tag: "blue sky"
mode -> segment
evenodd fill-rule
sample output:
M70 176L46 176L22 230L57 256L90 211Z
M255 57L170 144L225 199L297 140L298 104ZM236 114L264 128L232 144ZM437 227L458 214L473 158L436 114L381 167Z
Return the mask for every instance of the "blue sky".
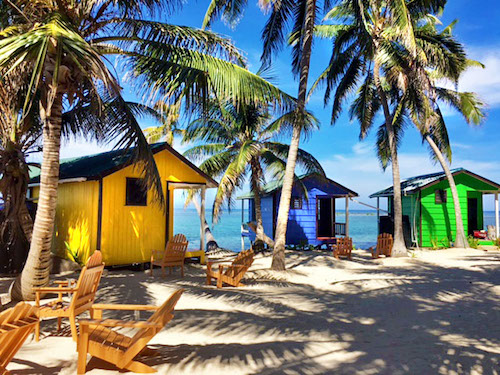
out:
M488 105L487 118L480 127L473 128L467 125L464 120L450 110L445 112L453 149L453 167L463 167L500 183L500 126L500 49L500 8L495 0L485 0L478 2L467 0L450 0L442 18L444 25L456 19L460 20L454 32L466 47L470 57L486 65L485 69L475 68L466 73L459 85L459 90L476 91ZM345 113L340 118L334 126L330 125L330 107L323 107L323 93L320 89L312 98L308 106L321 122L321 129L300 145L306 150L312 153L322 164L328 176L360 194L359 200L373 204L367 195L392 184L390 168L384 173L380 167L373 149L374 133L361 143L358 138L358 125L350 122ZM214 24L213 30L229 37L245 52L251 70L256 71L260 64L261 45L260 36L266 17L261 13L256 4L250 1L246 14L235 29L228 28L221 21ZM429 154L416 131L408 128L400 152L401 174L403 178L440 170L439 166L429 161ZM295 96L297 92L297 84L290 72L289 50L285 49L275 60L273 67L276 84L283 90ZM166 20L170 23L200 27L208 1L189 2L182 11ZM332 45L326 41L315 41L312 57L310 83L318 76L328 61ZM77 140L63 146L62 156L67 157L99 152L99 147ZM485 209L493 209L493 197L485 197ZM175 147L182 152L187 147L176 142ZM125 84L126 97L135 97ZM364 208L355 204L353 208Z

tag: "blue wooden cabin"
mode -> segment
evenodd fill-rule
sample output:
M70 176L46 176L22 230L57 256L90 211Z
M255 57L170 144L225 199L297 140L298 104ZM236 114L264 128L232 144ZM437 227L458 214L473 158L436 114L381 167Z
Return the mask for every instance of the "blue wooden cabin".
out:
M286 240L287 245L293 245L310 244L316 246L332 242L336 236L349 236L349 198L358 197L357 193L328 178L315 173L300 176L293 186ZM261 201L264 231L271 238L275 237L276 224L281 193L281 183L274 181L265 185L262 190ZM255 214L253 193L250 192L236 198L242 201L242 224L255 221ZM242 247L243 245L243 236L248 236L251 241L255 241L255 232L243 229L247 226L242 225ZM335 210L340 207L345 207L345 215L337 215ZM245 211L245 201L248 201L248 210ZM307 190L307 198L303 191Z

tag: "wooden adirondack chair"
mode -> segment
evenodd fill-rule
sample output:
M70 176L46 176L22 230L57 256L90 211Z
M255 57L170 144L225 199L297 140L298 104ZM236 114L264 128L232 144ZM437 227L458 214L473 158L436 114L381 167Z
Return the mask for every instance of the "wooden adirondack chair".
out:
M100 251L95 251L88 260L86 265L82 270L76 285L72 282L68 281L55 281L58 286L52 287L35 288L36 296L36 306L39 307L39 319L53 317L57 317L58 321L57 331L59 332L61 327L62 318L65 317L69 318L72 336L75 342L77 338L76 317L85 311L89 311L94 301L95 297L105 265L102 261L102 256ZM41 295L47 293L57 293L59 298L40 307L40 301ZM35 333L36 341L39 341L40 329L40 322L38 322ZM69 294L72 300L69 303L63 300L63 294Z
M23 344L29 334L33 332L38 321L38 309L30 304L20 302L15 306L0 313L0 374L5 375L10 374L6 367Z
M184 277L184 261L187 248L189 243L186 238L184 234L176 234L172 239L167 242L166 248L164 251L154 250L152 251L151 260L151 275L153 275L153 270L155 265L162 267L162 275L165 276L165 267L169 267L169 275L172 271L172 268L177 266L181 268L181 276Z
M78 375L86 373L87 354L96 357L113 364L119 368L140 373L153 373L157 371L149 366L133 359L139 354L147 355L154 351L146 347L148 343L173 317L173 311L184 289L179 289L171 295L169 299L160 307L143 305L107 305L95 304L92 309L93 320L79 320L80 328L80 335L78 341ZM146 321L128 321L108 319L102 320L102 310L123 310L140 311L151 310L156 312ZM138 330L134 336L130 337L113 330L112 328L134 328Z
M386 257L390 257L392 252L393 242L393 237L391 234L385 233L381 233L377 238L377 244L375 248L373 247L369 248L369 250L372 254L372 258L376 259L380 257L380 255L385 255Z
M209 261L207 264L207 269L206 284L211 285L212 278L217 279L217 288L222 288L223 283L236 287L245 286L240 281L252 264L254 259L254 254L253 250L246 250L239 253L238 255L231 264L219 264L218 271L214 271L211 266L215 263L223 263L229 261L224 261L220 262L216 261Z
M348 237L343 237L345 238L339 238L336 240L336 244L332 245L333 252L333 256L337 259L340 259L340 256L345 257L350 260L351 260L351 255L353 247L353 245L352 238Z

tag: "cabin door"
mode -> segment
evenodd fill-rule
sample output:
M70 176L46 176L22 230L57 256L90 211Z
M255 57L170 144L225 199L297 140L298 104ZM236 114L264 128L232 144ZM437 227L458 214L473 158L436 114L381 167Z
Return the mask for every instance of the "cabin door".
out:
M335 237L334 229L335 213L335 199L330 197L318 197L317 200L317 238L323 237L330 238Z
M467 199L468 209L468 233L469 235L473 235L473 231L479 229L478 226L478 199L476 198L469 198Z

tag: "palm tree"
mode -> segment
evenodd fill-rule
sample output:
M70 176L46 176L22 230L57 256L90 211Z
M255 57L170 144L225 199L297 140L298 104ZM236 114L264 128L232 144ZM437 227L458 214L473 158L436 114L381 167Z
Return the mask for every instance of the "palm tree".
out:
M163 101L159 101L154 104L153 110L156 115L154 116L160 124L159 126L152 126L143 130L149 143L154 143L164 139L168 144L173 145L175 135L176 136L184 136L184 129L182 129L179 122L180 116L180 102L169 105ZM203 225L203 229L205 233L206 245L205 249L209 251L219 248L219 246L205 218ZM201 206L198 200L199 194L193 190L189 190L186 197L186 201L185 205L188 206L191 202L195 207L199 217L201 217Z
M460 112L468 123L479 124L484 116L481 109L483 105L474 93L457 91L438 86L434 83L449 80L457 82L460 75L471 62L467 60L463 48L451 35L452 24L439 33L436 27L438 19L434 17L426 17L413 21L418 51L416 59L403 48L393 50L392 63L386 68L386 76L391 78L386 82L393 87L388 93L392 103L396 103L397 110L393 122L397 144L401 138L405 124L413 123L421 133L424 141L429 144L434 158L440 163L448 179L455 206L456 230L455 247L465 247L466 241L455 182L445 159L451 160L451 149L447 129L439 104L445 101ZM369 76L360 89L350 111L352 118L356 118L362 126L361 137L365 136L373 121L373 117L380 105L380 98ZM385 170L391 158L387 133L385 126L380 126L377 136L378 155Z
M316 0L285 1L281 0L263 0L258 3L264 11L270 13L262 34L263 44L262 63L268 67L274 54L279 51L287 40L287 34L292 24L291 32L288 40L293 47L292 54L292 71L299 79L298 93L295 110L295 117L283 181L276 227L276 235L271 268L275 270L285 270L285 249L286 235L292 190L302 130L307 114L306 110L308 81L309 75L315 23L320 11ZM247 0L232 1L220 0L212 0L210 4L203 22L203 27L209 26L214 18L220 16L230 24L236 23L241 15ZM325 8L331 3L325 0Z
M26 160L27 154L35 149L40 136L41 126L36 111L34 111L24 118L22 122L18 122L20 106L25 94L26 85L20 84L23 78L27 76L27 67L18 68L17 77L13 80L6 77L0 86L0 192L5 205L1 213L0 228L0 242L2 250L0 254L0 270L5 273L10 272L20 272L25 261L32 233L33 222L26 206L26 199L29 177L29 164Z
M175 136L183 136L183 131L180 127L179 121L180 113L180 102L170 105L161 100L155 103L153 108L158 114L157 119L161 125L159 126L152 126L143 130L149 143L153 143L158 142L163 139L172 146Z
M108 117L106 122L114 124L102 138L116 140L116 147L134 148L134 160L140 161L148 186L153 187L158 201L164 202L159 175L150 149L139 125L121 95L121 88L116 77L110 69L106 56L123 58L125 66L131 70L139 92L175 102L182 96L188 106L213 91L221 97L230 97L251 103L260 100L274 100L278 97L282 104L289 100L264 80L246 70L240 53L230 42L214 33L147 20L146 16L160 9L171 12L178 4L174 1L143 1L139 0L110 2L90 1L12 0L7 3L16 14L0 40L0 69L4 70L4 76L12 75L19 64L27 64L33 68L23 109L25 113L38 106L43 127L43 156L40 193L28 260L13 290L13 297L20 299L34 299L33 287L46 285L49 277L50 253L57 197L60 141L63 108L81 110ZM112 108L104 103L113 103Z
M391 86L389 81L394 78L387 74L391 72L389 68L398 63L393 59L398 49L404 50L410 60L417 56L417 47L413 20L440 10L446 1L442 0L408 1L396 1L340 0L337 5L329 11L325 19L335 24L317 26L315 33L319 36L333 39L333 50L329 65L314 84L313 89L321 83L326 83L325 104L330 101L332 91L334 91L332 114L332 123L337 120L345 100L350 93L358 88L358 97L353 104L351 116L359 115L362 137L366 134L373 124L376 113L382 110L387 143L391 161L394 192L394 239L393 256L405 256L407 252L403 234L402 211L402 204L398 155L398 135L396 129L402 113L400 103L391 100ZM356 114L356 107L360 107L362 111Z
M451 161L451 147L449 143L445 120L440 109L440 103L447 103L464 117L465 121L469 124L479 125L484 117L483 109L484 105L474 92L462 92L439 86L444 82L449 82L451 87L458 82L461 75L469 66L485 67L476 61L467 60L463 46L455 40L452 34L456 21L446 27L441 31L437 31L437 26L441 22L436 18L426 18L414 26L418 37L418 47L422 52L421 56L425 56L425 60L416 59L412 67L408 66L402 72L412 84L407 88L419 86L421 94L406 95L412 102L410 107L416 108L415 99L424 102L429 99L428 107L432 110L423 112L424 116L413 116L413 122L421 133L423 138L429 145L435 158L440 164L447 178L453 198L456 229L454 247L463 248L468 246L462 218L462 214L456 185L448 164L446 160Z
M266 175L270 175L274 179L281 179L286 168L286 159L288 152L288 146L277 141L277 137L282 137L284 133L292 128L295 116L295 111L287 112L272 122L269 110L266 106L223 104L214 103L206 115L192 121L186 129L185 134L185 141L203 143L192 148L184 153L189 158L201 160L200 168L212 177L220 178L220 183L216 195L213 208L213 219L215 223L219 217L224 203L230 208L234 204L233 196L234 190L243 186L246 176L250 175L250 186L254 196L257 240L261 240L271 247L275 245L274 241L265 234L262 221L261 200L262 185ZM319 163L311 154L299 149L297 161L307 172L317 172L324 176L324 171ZM317 128L317 120L308 111L303 128L306 132Z

